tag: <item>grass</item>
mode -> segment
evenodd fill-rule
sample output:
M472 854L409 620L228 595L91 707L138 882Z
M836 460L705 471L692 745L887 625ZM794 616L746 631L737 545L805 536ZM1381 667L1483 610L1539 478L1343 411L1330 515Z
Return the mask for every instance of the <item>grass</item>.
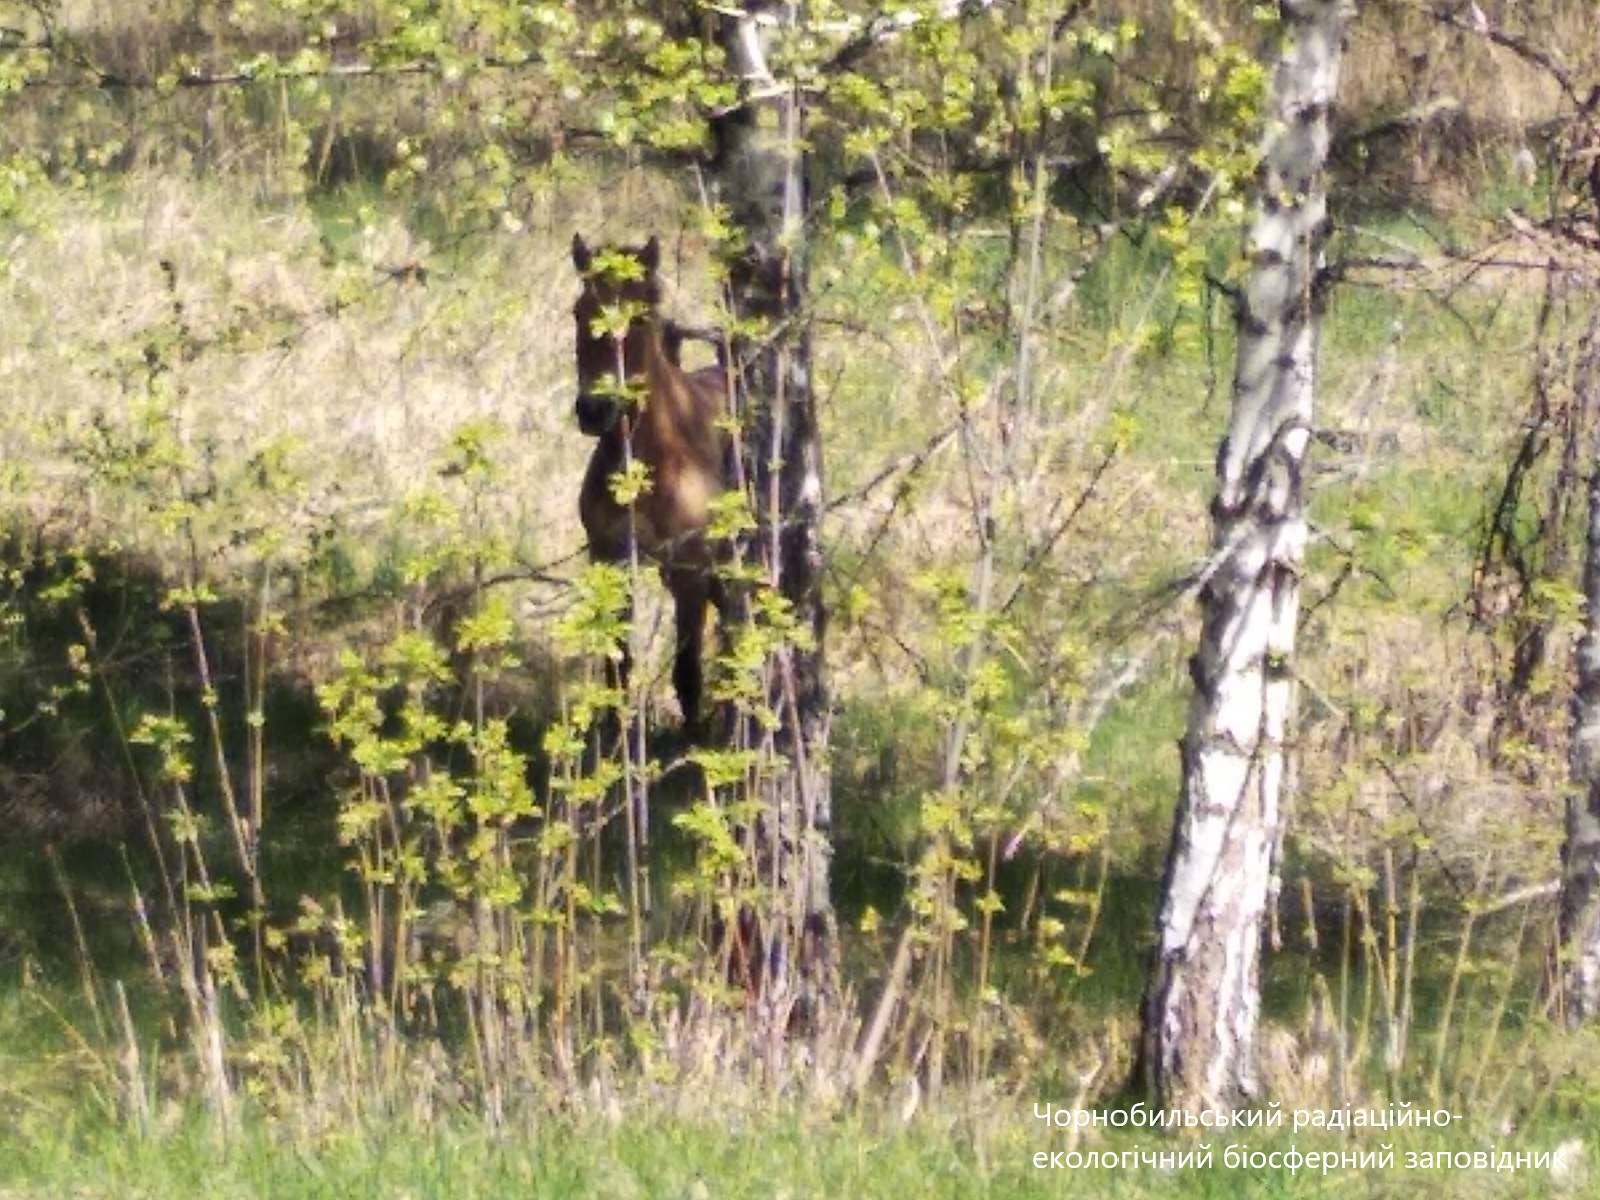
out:
M625 1114L616 1127L570 1129L558 1126L494 1140L474 1131L433 1131L423 1139L337 1137L312 1156L287 1152L269 1139L253 1138L221 1155L208 1144L203 1130L184 1132L157 1153L145 1154L111 1130L85 1135L67 1160L23 1159L29 1185L70 1188L78 1196L215 1195L306 1197L360 1196L487 1197L515 1192L550 1198L608 1196L619 1200L696 1197L818 1197L848 1194L871 1200L899 1195L1027 1197L1058 1194L1054 1182L1022 1165L998 1164L986 1171L937 1131L875 1134L859 1128L799 1132L779 1119L758 1120L737 1131L682 1122L631 1119Z
M335 1135L312 1153L288 1151L270 1138L251 1137L222 1153L214 1148L204 1128L182 1128L162 1149L144 1153L111 1128L82 1130L65 1159L46 1154L10 1160L31 1185L72 1188L77 1195L255 1195L311 1198L343 1196L486 1197L514 1192L549 1197L726 1197L855 1195L888 1198L914 1186L921 1195L1044 1195L1043 1188L1017 1189L1023 1171L1004 1168L994 1180L937 1134L903 1133L882 1138L862 1129L799 1131L779 1118L756 1118L740 1128L622 1114L616 1123L551 1124L493 1139L471 1126L433 1130L423 1137Z
M0 1190L7 1199L198 1196L307 1200L365 1196L437 1200L524 1194L552 1200L606 1197L618 1200L812 1200L841 1195L880 1200L906 1195L1026 1200L1052 1196L1225 1198L1407 1196L1424 1179L1455 1197L1538 1197L1582 1193L1583 1168L1502 1174L1464 1169L1404 1169L1406 1152L1481 1151L1483 1142L1448 1134L1344 1138L1319 1132L1215 1136L1212 1168L1165 1172L1158 1167L1041 1169L1032 1164L1036 1152L1065 1151L1070 1142L1032 1117L1031 1103L975 1099L971 1105L920 1117L906 1126L885 1110L820 1122L782 1109L710 1120L631 1107L614 1108L610 1117L561 1118L491 1136L477 1122L444 1120L426 1130L347 1129L306 1144L285 1141L260 1122L223 1148L202 1121L171 1113L161 1139L137 1140L117 1125L78 1115L25 1142L0 1140ZM1328 1174L1282 1169L1226 1169L1222 1149L1239 1144L1260 1152L1376 1150L1379 1142L1395 1148L1393 1169L1339 1169ZM1574 1131L1571 1122L1555 1122L1496 1140L1496 1147L1542 1153L1557 1148ZM1087 1137L1078 1152L1148 1150L1153 1140L1117 1133Z

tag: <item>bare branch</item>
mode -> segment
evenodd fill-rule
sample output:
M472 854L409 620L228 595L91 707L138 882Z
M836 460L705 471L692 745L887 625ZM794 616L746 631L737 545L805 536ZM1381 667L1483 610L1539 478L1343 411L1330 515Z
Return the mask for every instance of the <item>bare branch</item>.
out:
M1515 889L1496 899L1485 903L1476 909L1477 915L1481 917L1495 914L1522 903L1542 899L1556 895L1560 889L1560 880L1551 880Z
M1464 19L1463 14L1474 8L1471 4L1456 3L1451 5L1437 4L1430 11L1434 19L1453 29L1480 37L1509 50L1525 61L1545 71L1557 84L1566 96L1577 104L1580 100L1578 90L1570 72L1557 58L1554 52L1537 45L1520 35L1510 33L1491 24L1479 14L1479 20Z
M951 439L957 431L958 425L953 422L937 432L918 449L892 460L871 477L867 482L849 492L834 498L827 505L825 511L831 513L837 509L863 500L892 476L904 470L915 472Z

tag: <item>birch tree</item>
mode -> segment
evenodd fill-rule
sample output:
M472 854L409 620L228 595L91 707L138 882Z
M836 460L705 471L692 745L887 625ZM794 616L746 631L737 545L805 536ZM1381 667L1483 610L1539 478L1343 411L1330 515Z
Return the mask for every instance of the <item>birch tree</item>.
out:
M1158 948L1145 1001L1142 1054L1146 1077L1164 1104L1230 1109L1258 1097L1255 1057L1262 929L1281 841L1287 739L1294 708L1293 657L1307 529L1302 482L1304 457L1312 431L1322 274L1328 226L1325 177L1331 111L1336 100L1343 40L1353 9L1350 0L1282 0L1284 45L1274 74L1245 283L1235 299L1238 345L1229 428L1218 451L1212 554L1201 591L1202 631L1191 665L1193 692L1181 757L1182 779L1158 913Z
M1585 604L1582 632L1577 648L1570 752L1573 793L1568 796L1558 934L1562 948L1562 997L1567 1023L1574 1028L1600 1014L1600 433L1596 434L1587 494L1588 506L1582 586ZM1577 387L1589 394L1578 400L1592 410L1600 396L1600 321L1592 323L1579 348Z
M807 174L801 97L792 73L776 65L784 39L802 27L804 4L782 0L723 14L717 31L739 89L739 104L715 122L717 190L735 237L728 273L728 299L736 329L733 350L738 405L747 439L742 469L755 498L759 558L766 584L783 597L800 635L778 650L767 668L767 707L778 719L769 735L780 766L766 779L764 811L759 835L772 902L758 916L764 1014L780 1029L796 1002L817 1016L816 1007L830 990L835 938L829 891L831 801L828 762L829 701L823 665L824 620L820 526L823 509L821 442L811 378L811 350L805 310Z

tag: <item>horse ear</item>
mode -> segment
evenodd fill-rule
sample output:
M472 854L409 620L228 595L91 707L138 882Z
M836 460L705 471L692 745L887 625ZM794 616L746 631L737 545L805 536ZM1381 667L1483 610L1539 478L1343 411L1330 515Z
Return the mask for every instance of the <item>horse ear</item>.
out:
M640 253L639 258L647 274L654 274L658 269L660 258L660 245L658 236L652 235Z
M592 254L581 234L575 233L571 245L572 259L575 267L580 274L587 273L592 263Z

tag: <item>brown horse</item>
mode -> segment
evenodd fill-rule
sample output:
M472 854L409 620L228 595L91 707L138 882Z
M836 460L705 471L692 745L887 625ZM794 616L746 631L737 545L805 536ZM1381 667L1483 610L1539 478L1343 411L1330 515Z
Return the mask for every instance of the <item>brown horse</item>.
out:
M673 680L688 734L699 733L705 613L708 602L722 603L722 591L714 571L716 554L705 532L711 501L726 488L731 441L718 422L725 409L727 379L720 366L687 373L678 363L681 335L660 316L659 241L653 237L642 247L590 247L576 234L572 244L573 264L583 278L583 290L575 306L578 388L575 410L580 430L598 439L580 492L579 507L592 560L627 564L631 550L658 563L676 606L676 644ZM629 508L614 499L610 479L631 460L649 468L650 488ZM618 314L628 318L624 336L617 338ZM626 681L629 660L624 646L620 678Z

